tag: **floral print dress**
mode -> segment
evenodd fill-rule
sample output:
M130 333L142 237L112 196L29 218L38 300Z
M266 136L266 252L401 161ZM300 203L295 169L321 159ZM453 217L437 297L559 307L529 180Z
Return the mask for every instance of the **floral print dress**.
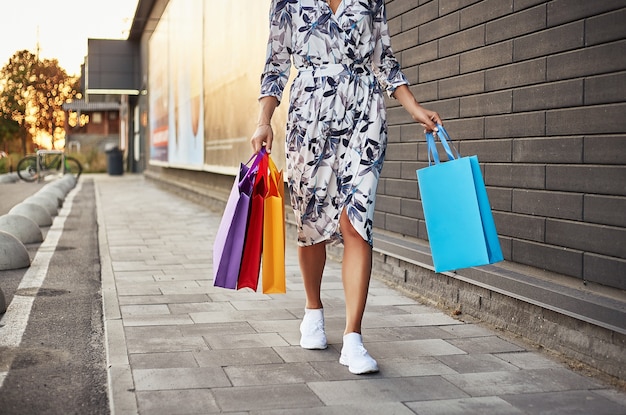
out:
M341 241L339 225L340 214L345 209L351 223L360 235L371 245L376 191L384 157L387 139L386 112L383 90L391 94L399 85L408 84L391 49L383 0L343 0L334 14L326 0L271 0L270 29L267 58L261 80L261 97L274 96L280 101L293 63L298 72L291 87L286 136L287 177L291 201L298 227L298 245L306 246L325 241Z

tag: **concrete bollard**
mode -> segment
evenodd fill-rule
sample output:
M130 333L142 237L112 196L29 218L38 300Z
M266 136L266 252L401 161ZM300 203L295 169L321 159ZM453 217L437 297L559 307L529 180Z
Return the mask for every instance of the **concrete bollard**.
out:
M23 268L30 266L30 257L24 245L14 236L4 231L0 231L0 270L7 270Z
M41 195L39 194L50 195L54 195L54 197L56 197L58 204L58 208L62 207L66 194L60 189L53 187L44 186L42 189L35 193L35 195Z
M53 221L52 222L52 217L45 208L37 204L32 203L22 202L12 208L9 212L9 214L16 214L20 215L25 216L31 219L39 226L51 226Z
M0 231L3 231L13 235L24 244L37 243L43 242L43 235L40 228L31 218L17 214L9 214L0 216Z
M50 194L40 194L38 195L34 195L27 198L23 202L36 204L41 206L45 208L51 216L55 217L58 213L58 202L55 196Z

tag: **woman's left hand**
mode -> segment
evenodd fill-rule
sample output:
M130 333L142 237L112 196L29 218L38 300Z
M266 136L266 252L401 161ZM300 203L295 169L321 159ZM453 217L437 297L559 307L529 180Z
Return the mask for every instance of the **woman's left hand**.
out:
M411 114L413 119L424 127L426 132L436 131L436 125L443 125L443 122L437 112L430 110L418 105Z

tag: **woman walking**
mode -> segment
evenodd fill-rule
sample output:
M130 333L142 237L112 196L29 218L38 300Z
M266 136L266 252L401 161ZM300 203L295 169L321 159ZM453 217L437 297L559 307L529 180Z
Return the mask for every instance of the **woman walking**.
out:
M308 349L323 349L327 347L320 290L326 258L326 244L335 241L343 242L342 278L346 305L346 323L340 360L354 375L379 371L377 363L362 345L361 326L368 293L372 264L372 231L376 190L384 158L387 139L386 109L383 92L398 100L411 116L427 130L433 130L441 120L438 114L419 105L408 87L408 82L392 52L383 0L271 0L270 31L266 60L261 79L260 112L257 128L251 139L253 150L257 153L264 145L269 153L273 144L273 133L270 123L275 109L280 103L292 64L299 70L291 88L286 131L286 161L288 184L298 232L298 256L306 294L305 315L301 324L301 347Z

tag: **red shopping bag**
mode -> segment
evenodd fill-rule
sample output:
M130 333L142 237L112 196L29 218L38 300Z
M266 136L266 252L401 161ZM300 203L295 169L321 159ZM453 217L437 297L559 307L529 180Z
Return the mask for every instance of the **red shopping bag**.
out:
M248 223L242 261L238 279L237 289L250 288L256 292L258 285L262 251L263 222L264 212L264 202L267 192L268 168L268 156L264 149L262 149L262 158L259 164L259 168L252 193Z

